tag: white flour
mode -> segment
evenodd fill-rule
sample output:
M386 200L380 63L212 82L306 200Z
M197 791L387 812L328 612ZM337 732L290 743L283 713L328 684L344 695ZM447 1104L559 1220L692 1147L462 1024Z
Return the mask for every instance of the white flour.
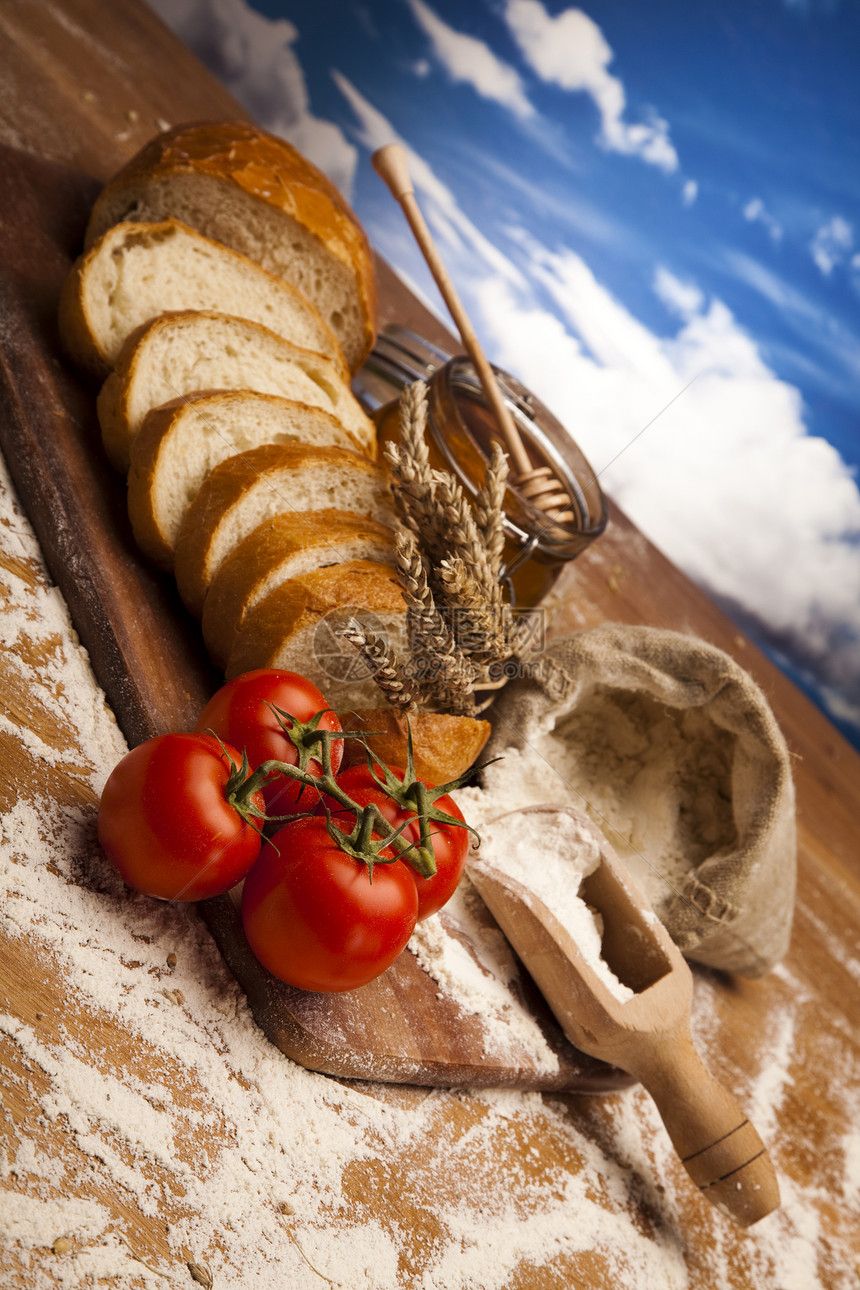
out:
M672 711L641 694L597 688L556 728L550 715L546 728L534 732L524 750L514 749L486 769L482 778L489 794L510 810L536 804L572 805L592 816L656 911L671 900L684 876L703 859L731 843L736 834L731 808L730 763L733 736L718 729L698 710Z
M519 974L510 946L495 924L488 919L486 908L465 876L453 898L440 912L418 924L409 945L422 967L465 1012L482 1017L489 1051L503 1058L518 1044L528 1053L536 1069L548 1073L558 1070L558 1059L547 1043L539 1026L520 1001L514 988Z
M592 828L583 828L571 815L560 812L546 815L524 812L516 816L516 823L504 818L482 827L480 848L473 866L479 870L484 863L511 877L536 896L558 919L571 936L586 963L592 968L616 998L622 1000L632 997L634 991L620 981L602 956L603 919L579 894L581 882L599 866L600 846Z
M797 1089L791 1038L819 1019L783 976L755 985L773 995L774 1033L762 1035L750 1088L737 1070L738 1093L769 1126L787 1205L744 1238L720 1215L709 1216L706 1240L678 1216L699 1204L644 1091L596 1099L509 1093L426 1092L341 1083L299 1068L267 1043L196 912L130 895L102 859L95 841L94 814L100 787L125 747L54 590L45 588L35 542L0 473L0 712L0 751L8 775L0 784L0 969L19 972L0 1031L6 1086L0 1158L0 1284L32 1290L97 1286L194 1288L188 1264L209 1265L216 1290L400 1290L502 1290L533 1284L530 1266L570 1259L582 1283L622 1290L727 1290L726 1261L741 1258L743 1290L848 1290L856 1284L851 1253L858 1213L860 1093L844 1076L836 1108L850 1132L823 1163L821 1189L792 1181L793 1146L777 1133L782 1101ZM420 951L438 978L472 989L472 1006L489 1007L487 979L464 966L452 971L450 942L428 934ZM720 984L705 972L698 978L695 1021L701 1045L719 1051ZM479 824L501 804L471 789L461 796ZM497 940L491 975L504 980L512 965ZM835 1086L838 1035L820 1039ZM468 892L447 914L449 928L470 914ZM517 1027L498 997L498 1026ZM550 1269L541 1284L563 1284Z

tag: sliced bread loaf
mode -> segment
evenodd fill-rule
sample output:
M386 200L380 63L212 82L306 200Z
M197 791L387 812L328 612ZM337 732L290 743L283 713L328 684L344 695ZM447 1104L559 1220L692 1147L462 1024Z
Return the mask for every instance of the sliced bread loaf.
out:
M104 377L115 364L127 335L164 312L184 310L213 310L257 321L299 347L328 355L348 380L350 374L337 339L314 305L292 285L251 260L173 219L157 223L121 223L108 230L74 266L66 279L60 299L59 326L65 346L77 363Z
M144 552L163 568L172 569L176 542L184 515L209 473L223 460L262 445L300 442L314 446L327 445L361 451L361 446L331 413L292 400L246 391L229 391L186 396L149 411L130 446L131 466L128 478L128 508L136 540Z
M202 618L204 640L214 663L223 667L228 661L235 637L246 615L260 601L284 581L318 568L358 559L393 565L395 556L394 535L391 529L370 519L335 509L318 511L279 514L259 525L235 547L214 576L205 599Z
M345 449L288 444L263 446L223 461L208 476L185 515L176 543L174 571L181 596L190 611L200 616L209 586L224 560L255 527L278 513L341 509L394 526L394 512L387 476L377 464Z
M338 337L351 369L355 371L372 347L376 323L376 290L373 258L365 234L346 202L328 178L283 140L246 122L183 124L150 140L109 182L95 202L86 233L89 247L114 224L127 220L159 221L172 216L242 253L292 283L315 304Z
M229 315L206 311L182 311L163 315L128 336L113 372L106 380L98 397L98 416L106 452L116 468L126 472L130 463L130 445L148 411L187 394L206 391L247 389L293 399L330 411L363 444L376 441L374 427L359 405L336 364L323 355L297 347L260 324Z
M284 582L249 612L237 637L227 668L228 678L258 667L283 668L299 672L314 682L337 712L380 705L380 692L369 669L353 646L340 635L343 626L354 617L369 631L385 638L394 649L401 649L405 631L405 605L397 578L392 568L372 562L359 560L316 570Z

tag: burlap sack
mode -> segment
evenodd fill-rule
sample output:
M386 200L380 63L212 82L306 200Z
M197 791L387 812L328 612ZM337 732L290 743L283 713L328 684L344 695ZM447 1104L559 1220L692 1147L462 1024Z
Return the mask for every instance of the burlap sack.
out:
M754 977L765 973L785 954L790 934L796 883L796 843L793 787L786 745L765 697L752 679L733 659L699 638L657 629L609 624L555 640L535 665L532 678L512 680L500 694L493 710L493 734L484 755L504 759L485 771L485 786L503 796L508 807L539 799L583 806L583 801L645 890L684 955L711 966Z

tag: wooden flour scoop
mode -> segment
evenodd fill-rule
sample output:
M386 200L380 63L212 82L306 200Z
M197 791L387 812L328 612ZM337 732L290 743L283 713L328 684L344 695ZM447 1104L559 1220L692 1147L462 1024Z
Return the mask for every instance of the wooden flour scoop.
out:
M622 1002L585 960L570 935L547 906L520 883L480 859L470 863L468 875L539 988L568 1038L579 1050L617 1066L640 1080L653 1098L674 1145L691 1178L710 1201L744 1227L757 1222L779 1206L779 1188L772 1162L760 1137L733 1098L706 1070L693 1045L690 1030L692 975L687 963L604 839L599 867L582 881L580 895L604 920L602 956L617 977L636 993ZM577 811L559 808L593 831L595 827ZM557 809L549 806L525 810L552 813ZM514 824L519 811L502 817Z

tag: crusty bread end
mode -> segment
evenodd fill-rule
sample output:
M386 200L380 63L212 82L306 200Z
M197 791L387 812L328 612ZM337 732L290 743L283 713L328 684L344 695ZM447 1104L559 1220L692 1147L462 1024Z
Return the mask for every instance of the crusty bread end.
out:
M386 764L402 768L406 766L408 731L412 734L414 766L417 776L431 785L445 784L463 775L475 762L490 736L490 722L466 716L418 711L407 715L392 707L344 711L340 715L344 729L367 731L365 742L373 754ZM364 764L367 756L361 740L345 740L344 766Z

